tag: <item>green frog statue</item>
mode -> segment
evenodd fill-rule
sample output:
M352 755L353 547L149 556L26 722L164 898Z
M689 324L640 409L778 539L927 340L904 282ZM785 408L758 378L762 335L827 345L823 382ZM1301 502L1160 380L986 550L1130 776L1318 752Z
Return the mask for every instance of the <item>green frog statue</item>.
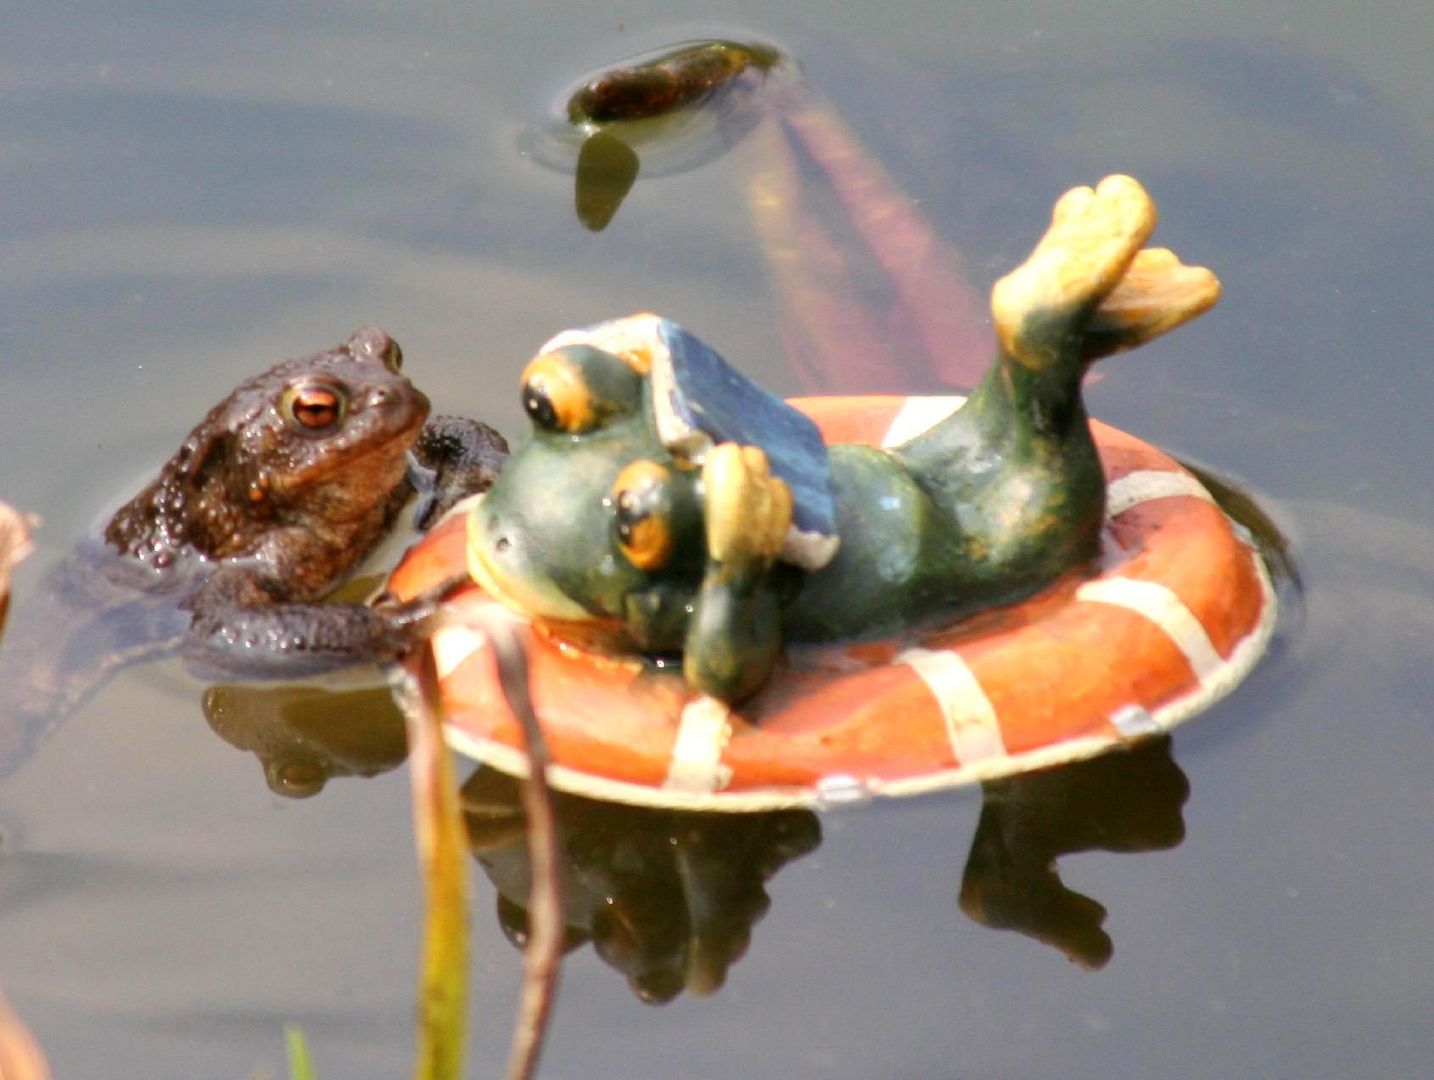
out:
M891 448L824 444L812 421L733 371L710 348L668 320L644 314L558 335L531 362L522 376L523 403L535 430L470 512L466 556L472 577L491 595L563 640L605 651L680 659L687 682L714 699L737 703L763 687L785 645L879 636L1019 601L1096 558L1106 488L1080 392L1091 362L1156 337L1211 307L1220 285L1210 270L1185 266L1168 250L1143 248L1157 220L1154 204L1138 181L1119 175L1067 192L1055 206L1052 223L1025 263L994 285L991 306L999 351L990 369L964 405L927 430Z

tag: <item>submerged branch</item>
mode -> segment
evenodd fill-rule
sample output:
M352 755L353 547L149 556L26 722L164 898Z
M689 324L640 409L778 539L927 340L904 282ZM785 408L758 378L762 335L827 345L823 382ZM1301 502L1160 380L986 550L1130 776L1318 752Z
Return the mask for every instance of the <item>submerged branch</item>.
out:
M555 995L564 940L564 923L560 888L558 839L552 796L547 780L549 757L547 745L532 705L525 656L507 618L485 619L483 628L493 646L504 693L523 730L530 774L522 787L531 873L531 890L529 900L529 935L524 954L524 981L510 1050L508 1080L526 1080L535 1074Z
M415 1080L457 1080L462 1072L466 1024L469 933L466 840L452 764L443 742L436 667L432 650L424 650L408 720L416 836L428 901L421 985L421 1016ZM514 1080L526 1080L535 1074L554 999L564 939L556 824L551 793L547 785L548 749L530 699L527 660L509 617L491 611L464 616L463 626L483 634L492 647L503 692L525 735L530 776L522 785L532 879L529 905L529 936L524 955L524 978L513 1032L507 1075Z

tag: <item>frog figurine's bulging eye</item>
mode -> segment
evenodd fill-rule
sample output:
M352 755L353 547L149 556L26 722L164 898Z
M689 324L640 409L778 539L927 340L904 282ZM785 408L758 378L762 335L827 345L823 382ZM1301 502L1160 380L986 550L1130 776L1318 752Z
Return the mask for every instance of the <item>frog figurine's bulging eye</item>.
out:
M544 430L578 434L596 429L614 415L633 410L641 399L641 377L622 358L585 345L571 345L541 354L528 364L521 378L523 407L533 423Z
M669 562L674 546L674 531L671 474L667 468L652 460L638 460L625 466L614 481L611 498L615 511L615 529L619 548L627 559L638 569L650 572L661 569Z
M281 401L281 412L285 419L295 425L302 431L313 434L322 434L334 429L342 422L346 407L345 396L339 388L328 384L305 382L286 388Z

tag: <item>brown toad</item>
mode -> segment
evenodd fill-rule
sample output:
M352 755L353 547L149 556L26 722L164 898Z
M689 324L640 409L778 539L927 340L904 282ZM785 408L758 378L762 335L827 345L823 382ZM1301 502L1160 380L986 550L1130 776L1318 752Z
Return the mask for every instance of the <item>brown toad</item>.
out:
M152 483L115 513L101 535L62 565L51 588L51 609L17 621L0 659L0 762L17 763L16 747L32 745L119 665L177 648L199 669L253 677L287 677L393 657L424 633L438 601L432 594L402 603L326 603L321 601L381 540L417 487L427 500L418 517L421 526L462 497L490 485L508 450L501 436L480 422L448 417L429 419L430 402L401 372L400 347L380 329L362 329L336 348L289 360L240 385L202 419Z

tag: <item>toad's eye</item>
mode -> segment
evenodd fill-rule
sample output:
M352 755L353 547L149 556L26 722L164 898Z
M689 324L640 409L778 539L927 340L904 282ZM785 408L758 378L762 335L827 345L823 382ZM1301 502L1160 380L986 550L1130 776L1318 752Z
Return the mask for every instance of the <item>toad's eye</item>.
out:
M339 425L344 416L345 402L343 395L337 388L325 385L305 384L286 389L281 405L284 416L304 431L315 433L323 433Z
M615 528L618 545L623 555L638 569L650 572L660 569L668 563L673 551L673 531L670 472L654 461L640 460L629 464L620 472L613 485L611 499L615 512Z
M578 434L594 430L615 416L635 408L641 397L641 381L637 373L620 358L585 345L572 345L538 355L525 369L521 381L523 406L535 426L542 430Z

